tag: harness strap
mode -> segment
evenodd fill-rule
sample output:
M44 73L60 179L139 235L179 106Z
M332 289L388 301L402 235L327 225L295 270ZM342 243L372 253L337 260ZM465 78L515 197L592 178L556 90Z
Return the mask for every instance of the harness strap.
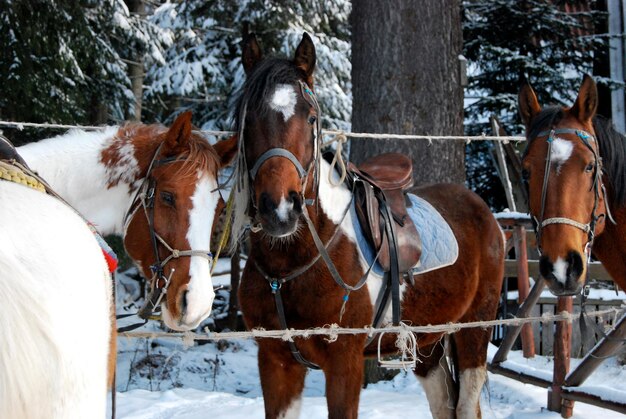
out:
M282 299L280 291L280 285L276 286L277 287L272 286L272 292L274 295L274 297L278 315L279 323L282 330L287 330L287 326ZM300 352L297 348L294 341L288 340L287 342L291 352L292 356L301 364L309 368L318 370L321 368L316 364L311 362L304 358Z
M379 205L382 218L383 216L387 239L389 244L390 264L390 270L389 274L391 281L392 316L392 322L394 326L400 325L401 315L400 292L400 277L398 255L396 237L395 233L393 230L393 218L389 207L384 199L379 199Z
M258 171L264 162L273 157L282 157L286 158L292 162L298 172L300 178L302 178L306 175L307 171L303 167L299 161L294 154L287 150L282 148L272 148L263 153L257 160L254 165L250 171L250 176L253 181L256 177Z
M543 220L540 225L541 229L542 228L548 225L555 224L565 224L570 225L579 229L588 234L591 230L590 223L584 224L568 218L562 217L554 217Z

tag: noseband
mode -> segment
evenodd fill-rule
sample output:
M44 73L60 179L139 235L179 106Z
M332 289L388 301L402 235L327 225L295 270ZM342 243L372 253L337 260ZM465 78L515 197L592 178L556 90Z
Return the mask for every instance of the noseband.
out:
M142 208L148 224L155 262L150 267L152 274L150 281L151 285L151 291L144 304L137 314L142 319L147 320L159 306L170 284L174 269L170 270L169 276L165 276L164 268L173 259L184 257L199 256L207 259L209 264L213 264L213 256L210 251L200 250L179 250L171 247L156 231L154 223L154 200L157 183L152 174L152 170L156 167L182 160L182 158L174 157L158 160L156 159L163 144L159 144L151 161L144 179L134 198L124 219L124 237L129 225L137 211ZM170 253L165 259L161 260L158 246L160 242Z
M561 128L542 131L535 138L547 136L548 149L546 159L546 163L543 181L541 199L541 211L538 218L532 217L537 239L537 245L540 255L542 252L541 240L543 227L553 224L563 224L572 226L581 230L587 234L588 240L585 246L585 252L589 258L591 254L591 249L595 235L595 230L597 221L605 216L605 214L596 215L601 190L604 197L606 212L611 221L612 218L606 198L606 191L601 179L602 173L601 159L596 150L589 141L593 141L598 146L597 141L594 136L582 130L567 128ZM575 134L592 153L594 157L594 178L592 188L594 191L594 204L590 219L587 224L565 217L554 217L543 219L545 208L548 184L552 159L551 154L554 136L558 134Z

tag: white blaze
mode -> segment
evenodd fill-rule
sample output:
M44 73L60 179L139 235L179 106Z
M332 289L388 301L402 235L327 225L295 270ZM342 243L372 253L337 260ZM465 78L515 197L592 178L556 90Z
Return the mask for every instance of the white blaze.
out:
M207 258L200 256L191 256L189 274L188 292L186 296L187 307L185 315L181 320L181 327L177 327L177 322L173 320L167 307L163 306L163 317L169 327L177 330L194 328L210 314L215 294L210 273L210 264ZM190 250L210 250L211 231L217 207L218 199L217 184L215 180L206 175L200 175L194 193L191 198L193 204L189 214L189 229L186 235Z
M279 205L277 209L276 208L276 213L279 220L283 222L287 222L289 213L293 208L293 202L287 202L283 196Z
M551 151L551 159L553 164L560 165L569 159L573 151L574 146L572 142L567 140L556 137L553 141Z
M285 121L287 121L290 117L294 115L297 102L297 97L295 89L293 86L286 84L282 84L277 86L277 87L269 101L269 105L271 109L282 114Z
M553 266L553 273L559 283L565 284L567 279L566 271L567 272L568 263L565 261L560 257L559 256Z

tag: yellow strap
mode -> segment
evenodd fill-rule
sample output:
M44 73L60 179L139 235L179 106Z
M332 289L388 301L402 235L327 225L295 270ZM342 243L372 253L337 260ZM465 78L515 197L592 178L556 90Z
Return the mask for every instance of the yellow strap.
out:
M232 190L226 205L226 218L224 228L219 243L218 248L214 257L213 262L211 269L211 275L217 263L219 256L221 252L225 247L227 243L230 232L230 226L232 217L232 213L234 200L234 193Z
M6 180L26 186L41 192L47 192L44 184L34 177L29 175L23 171L19 168L5 161L0 161L0 179Z

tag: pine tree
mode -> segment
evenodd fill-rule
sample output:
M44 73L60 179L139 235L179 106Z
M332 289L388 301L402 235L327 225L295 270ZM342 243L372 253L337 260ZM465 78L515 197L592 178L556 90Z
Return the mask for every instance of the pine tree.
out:
M172 109L194 111L194 121L205 129L230 128L229 113L230 100L235 97L245 78L240 59L241 52L239 47L244 21L256 33L266 55L276 54L291 57L304 31L308 31L315 41L318 55L316 78L316 85L324 117L323 124L328 127L348 128L351 113L350 70L350 50L348 22L350 7L348 0L325 0L321 2L304 2L287 4L277 0L256 0L244 2L192 0L180 3L166 3L159 7L150 20L168 33L173 41L165 54L165 65L148 68L146 99L150 119L168 120Z
M0 116L10 120L34 122L85 123L116 121L122 120L132 114L134 97L131 90L125 58L132 50L148 53L157 62L159 58L162 39L157 27L144 23L135 16L131 16L122 0L87 0L80 2L68 0L0 0L0 20L3 29L0 33L0 84L2 91L0 97ZM105 113L104 119L94 115L100 106L104 107Z

